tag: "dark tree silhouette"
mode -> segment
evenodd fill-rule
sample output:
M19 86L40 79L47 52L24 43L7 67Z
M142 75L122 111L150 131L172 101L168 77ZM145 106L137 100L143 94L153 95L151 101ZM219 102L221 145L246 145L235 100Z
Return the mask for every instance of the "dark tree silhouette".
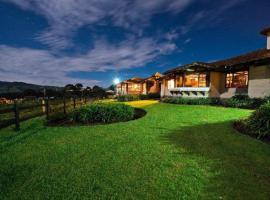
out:
M106 96L106 92L103 88L98 86L94 86L92 92L94 97L101 98L107 97Z

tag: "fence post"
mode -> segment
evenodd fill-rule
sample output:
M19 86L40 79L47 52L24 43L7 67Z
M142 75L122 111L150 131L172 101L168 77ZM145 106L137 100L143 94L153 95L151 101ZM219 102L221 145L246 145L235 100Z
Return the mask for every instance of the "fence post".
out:
M15 127L16 131L20 130L20 125L19 114L19 110L18 105L16 100L14 103L14 111L15 123Z
M73 97L73 104L74 110L76 107L76 99L77 98Z
M64 115L66 115L66 99L65 94L63 98L64 110Z
M48 121L49 117L49 98L47 98L46 101L46 118Z
M46 111L46 103L43 97L42 102L42 112L45 113Z

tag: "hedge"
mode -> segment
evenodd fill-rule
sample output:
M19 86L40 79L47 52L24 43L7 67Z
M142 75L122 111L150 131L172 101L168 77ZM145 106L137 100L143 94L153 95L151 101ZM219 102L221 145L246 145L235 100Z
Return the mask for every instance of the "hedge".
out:
M133 95L127 94L129 95L121 95L117 97L117 100L120 102L132 101L141 100L158 99L160 98L160 94L158 93L151 93L147 94Z
M268 102L270 102L270 97L260 98L251 98L246 95L236 95L231 98L227 99L213 98L196 98L176 97L170 97L162 99L162 102L167 103L177 104L196 105L219 105L227 107L242 108L251 109L255 109Z
M95 103L90 105L89 105L76 109L71 113L71 117L74 122L85 123L107 123L114 122L127 121L133 119L134 115L134 108L128 105L118 103Z

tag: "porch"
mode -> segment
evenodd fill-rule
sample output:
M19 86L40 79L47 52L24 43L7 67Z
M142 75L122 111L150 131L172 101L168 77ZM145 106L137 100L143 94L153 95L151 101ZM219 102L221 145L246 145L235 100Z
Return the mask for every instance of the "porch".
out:
M169 89L170 92L172 96L190 97L208 97L209 95L210 87L175 87L177 88L173 88Z

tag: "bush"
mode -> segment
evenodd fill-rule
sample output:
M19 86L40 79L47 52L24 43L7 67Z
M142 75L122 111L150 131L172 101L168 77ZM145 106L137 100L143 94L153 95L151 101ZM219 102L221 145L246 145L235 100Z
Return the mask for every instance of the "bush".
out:
M266 100L261 98L250 98L249 96L245 95L236 95L231 98L227 99L223 99L222 101L222 105L226 107L242 108L253 109L259 108L262 105L266 102Z
M147 94L140 94L139 97L140 100L144 100L155 99L159 99L160 98L160 94L158 93L151 93Z
M148 96L149 95L144 94L140 94L139 97L140 100L145 100L149 99Z
M160 93L150 93L146 96L148 96L148 99L160 99Z
M133 119L134 115L134 108L130 106L124 104L108 103L96 103L89 105L76 109L71 113L71 117L72 121L82 123L106 123L123 121L127 121Z
M258 138L262 138L268 136L269 138L270 134L270 103L267 103L261 106L248 118L247 123L248 128L250 129L252 133L256 135Z
M160 94L158 93L150 93L148 94L132 95L122 95L117 97L117 100L120 102L134 101L139 100L157 99L161 98L160 97Z
M270 103L270 96L267 96L263 98L263 102L266 103Z
M167 103L177 104L192 105L218 105L220 104L220 100L217 98L190 98L176 97L172 97L170 98L166 98L162 100L162 102Z
M120 95L122 96L118 96L117 99L119 102L135 101L140 99L139 96L140 95Z

